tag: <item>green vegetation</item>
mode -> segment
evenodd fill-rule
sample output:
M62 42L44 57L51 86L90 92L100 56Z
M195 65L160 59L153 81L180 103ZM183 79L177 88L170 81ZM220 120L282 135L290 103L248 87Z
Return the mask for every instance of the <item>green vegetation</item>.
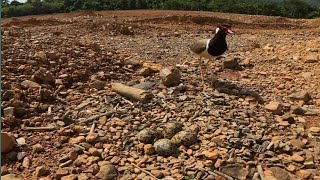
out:
M263 1L251 0L41 0L29 0L23 4L16 1L9 2L8 0L2 0L1 6L2 4L1 17L10 17L41 14L46 14L77 11L84 10L118 10L122 9L126 10L133 9L156 9L179 10L187 10L223 12L246 14L268 15L273 16L280 16L296 18L309 18L320 17L320 7L315 5L313 0L267 0Z

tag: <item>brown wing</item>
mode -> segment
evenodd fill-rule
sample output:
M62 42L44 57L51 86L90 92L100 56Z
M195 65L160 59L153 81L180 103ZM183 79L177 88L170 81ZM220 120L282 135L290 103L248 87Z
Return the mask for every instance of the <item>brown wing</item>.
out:
M197 54L199 54L204 51L205 51L208 39L200 39L202 40L197 40L190 46L190 50Z

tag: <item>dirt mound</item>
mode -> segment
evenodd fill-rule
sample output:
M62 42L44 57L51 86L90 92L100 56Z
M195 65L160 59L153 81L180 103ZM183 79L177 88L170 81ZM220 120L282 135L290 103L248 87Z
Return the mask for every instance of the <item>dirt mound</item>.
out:
M224 18L212 16L206 16L200 15L196 16L188 15L175 15L171 16L159 17L154 18L135 20L135 22L149 23L160 24L191 24L189 23L200 25L214 25L226 23L230 24L239 28L245 28L243 27L255 29L266 28L272 29L293 28L298 28L300 27L298 23L295 23L287 19L282 17L270 18L266 20L256 20L249 22L242 21L238 20L232 20L229 18Z
M95 17L99 17L102 15L97 13L96 13L93 11L82 11L76 15L79 16L84 16Z
M66 24L70 24L70 22L63 21L57 20L59 19L52 18L44 19L30 18L26 20L21 20L17 18L13 18L11 22L1 25L4 27L9 27L14 26L25 27L42 26L50 26Z

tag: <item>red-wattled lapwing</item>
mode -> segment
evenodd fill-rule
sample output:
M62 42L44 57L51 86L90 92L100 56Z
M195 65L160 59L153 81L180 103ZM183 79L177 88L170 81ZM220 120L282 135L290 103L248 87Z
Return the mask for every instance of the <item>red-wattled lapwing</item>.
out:
M195 41L190 47L190 50L201 57L199 59L200 72L201 72L202 85L204 88L204 79L202 69L202 62L201 58L203 57L208 59L210 60L225 53L228 49L227 43L226 40L226 36L230 34L233 34L233 30L232 32L231 27L230 25L223 24L225 25L219 25L216 29L214 36L210 39L203 39Z

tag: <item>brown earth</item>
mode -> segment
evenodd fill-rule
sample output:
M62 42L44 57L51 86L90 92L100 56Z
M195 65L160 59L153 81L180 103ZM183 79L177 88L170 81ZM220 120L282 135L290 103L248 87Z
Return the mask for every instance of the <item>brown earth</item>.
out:
M59 166L64 162L61 158L76 151L76 160L69 155L70 164L66 164L67 173L63 175L65 179L101 179L103 163L113 164L118 172L117 179L152 179L170 176L176 179L205 179L216 178L224 179L229 175L236 179L251 179L259 174L257 169L261 164L266 175L276 176L280 171L292 179L308 175L310 179L320 178L319 164L320 106L320 19L302 20L274 17L204 12L134 10L136 11L123 11L86 12L2 19L2 105L6 113L2 118L2 132L13 132L16 139L25 139L26 144L19 144L9 153L2 153L2 176L9 173L22 175L24 179L41 179L33 176L38 166L48 167L49 171L42 175L42 179L57 179ZM153 152L151 146L137 138L137 134L146 127L163 131L163 125L169 121L177 121L183 124L183 130L198 128L197 135L198 141L189 147L179 146L179 156L162 157ZM206 71L206 79L207 89L203 92L197 66L198 57L187 49L194 39L211 37L217 25L226 22L232 24L235 35L227 38L229 51L216 60L210 61ZM133 85L148 81L156 83L149 91L155 96L149 103L136 102L112 92L110 82L120 82L127 85ZM141 75L141 67L144 62L160 64L164 67L178 65L182 76L180 87L184 87L186 91L176 91L180 88L169 88L161 84L159 72L152 72ZM110 117L103 117L94 123L74 125L77 121L112 110L116 112ZM231 69L224 67L224 61L236 59L241 64ZM292 99L292 94L300 92L311 96L310 101L299 98ZM25 127L47 127L58 127L46 131L25 129ZM91 127L98 137L89 140L88 135ZM280 105L276 107L265 106L271 101L278 101ZM38 142L43 147L44 151L36 150ZM36 82L40 87L30 88L32 82ZM17 159L17 153L25 153L24 157ZM87 145L97 148L83 150ZM13 114L8 110L14 106ZM235 173L232 168L241 169ZM85 140L87 144L80 143Z

